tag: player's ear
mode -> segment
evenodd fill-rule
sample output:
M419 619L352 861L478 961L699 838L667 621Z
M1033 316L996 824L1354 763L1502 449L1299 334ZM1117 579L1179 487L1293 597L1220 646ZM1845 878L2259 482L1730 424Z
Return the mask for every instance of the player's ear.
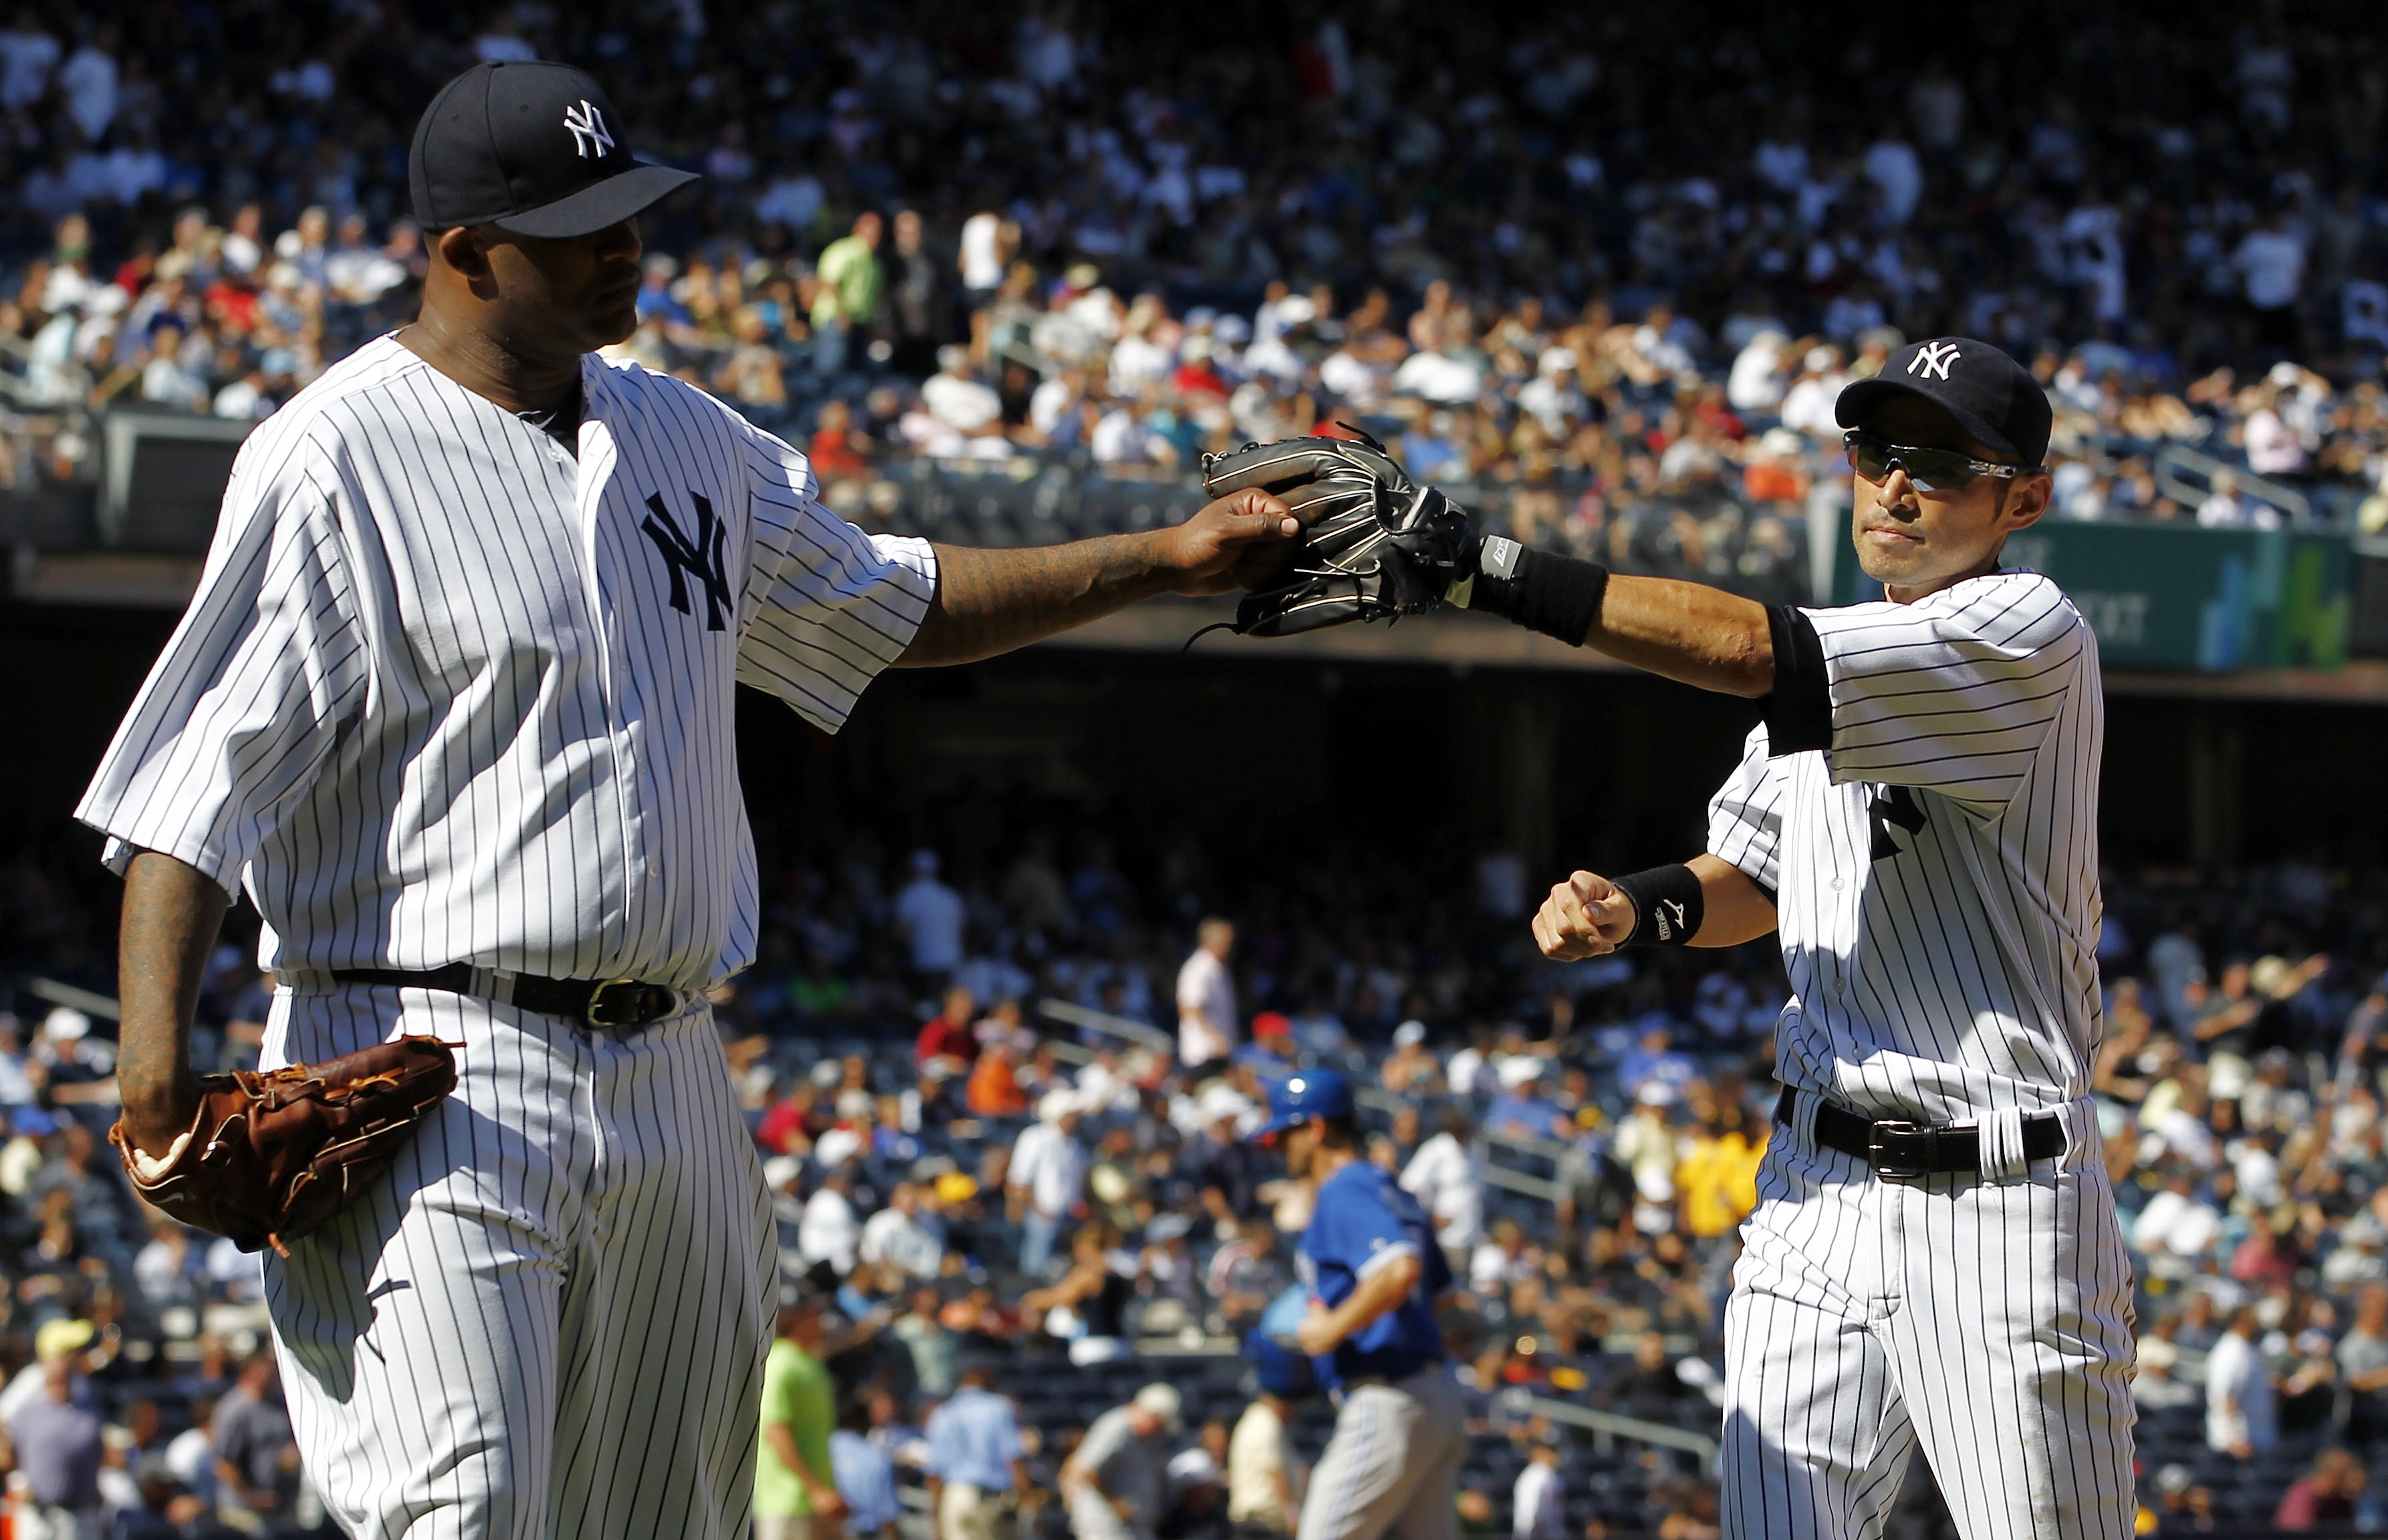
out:
M455 226L440 232L431 239L430 247L435 260L463 275L476 290L492 277L489 253L491 233L476 227Z
M2043 473L2014 479L2007 485L1996 522L2001 534L2009 534L2026 527L2038 521L2048 509L2052 492L2052 479Z

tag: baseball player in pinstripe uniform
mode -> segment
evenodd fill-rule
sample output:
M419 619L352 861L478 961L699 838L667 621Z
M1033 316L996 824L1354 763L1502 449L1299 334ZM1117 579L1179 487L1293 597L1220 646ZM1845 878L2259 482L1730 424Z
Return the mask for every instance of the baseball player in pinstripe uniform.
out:
M832 731L879 669L985 658L1160 591L1220 592L1293 532L1282 504L1256 496L1214 503L1177 528L1042 549L979 552L864 534L821 510L804 457L688 385L591 356L633 330L641 251L637 214L691 177L633 159L603 93L578 69L527 63L477 67L441 90L413 141L413 203L433 249L420 320L353 353L258 429L239 456L199 592L132 709L80 809L123 876L123 1133L152 1158L190 1129L197 1094L186 1036L200 970L234 888L244 888L266 921L260 961L277 975L268 1063L313 1062L409 1032L458 1042L459 1084L382 1180L323 1231L264 1260L266 1296L304 1462L339 1525L357 1536L733 1536L746 1532L776 1255L767 1197L710 1020L705 991L754 956L757 876L734 764L733 686L758 686Z
M2087 1091L2102 1022L2095 949L2102 915L2095 824L2103 712L2095 637L2048 578L1999 565L2003 540L2044 511L2050 407L2028 373L1988 343L1942 337L1908 347L1836 404L1855 476L1854 542L1885 600L1840 609L1769 608L1693 585L1617 576L1594 588L1584 644L1678 680L1764 700L1742 762L1711 802L1708 851L1686 863L1610 880L1582 870L1554 889L1533 921L1538 943L1554 959L1596 955L1622 944L1727 946L1777 932L1793 991L1776 1031L1783 1092L1726 1317L1725 1526L1729 1534L1827 1540L1880 1534L1912 1455L1920 1447L1967 1540L2128 1536L2132 1527L2131 1281Z

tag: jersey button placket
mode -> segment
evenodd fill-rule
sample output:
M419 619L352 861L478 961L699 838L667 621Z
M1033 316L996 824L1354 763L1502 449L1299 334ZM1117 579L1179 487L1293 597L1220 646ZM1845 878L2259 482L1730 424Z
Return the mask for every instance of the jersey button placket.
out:
M587 406L575 468L575 510L581 522L580 541L587 563L584 593L598 653L597 666L606 737L614 764L614 789L621 844L621 911L599 916L600 934L616 946L627 940L641 907L642 880L639 852L645 850L640 758L625 709L634 688L624 632L606 582L606 562L622 560L617 541L609 541L608 499L615 494L619 451L598 412L601 392L592 388L586 392ZM612 967L616 960L607 958L601 966Z

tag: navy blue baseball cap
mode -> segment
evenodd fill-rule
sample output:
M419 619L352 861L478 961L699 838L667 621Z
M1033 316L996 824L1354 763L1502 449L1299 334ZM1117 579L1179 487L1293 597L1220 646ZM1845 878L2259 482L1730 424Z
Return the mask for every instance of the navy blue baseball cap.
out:
M1848 385L1835 400L1835 420L1843 429L1861 426L1865 415L1885 398L1899 394L1921 398L1945 410L1966 435L1996 452L2015 457L2015 463L2037 467L2044 461L2053 416L2046 392L2026 368L1994 345L1974 338L1951 336L1925 339L1893 353L1878 376Z
M555 62L478 64L441 87L417 126L410 156L410 193L415 221L426 233L478 223L533 237L567 238L593 234L627 220L697 177L694 173L641 161L632 155L613 106L594 80L582 70Z
M1270 1118L1251 1135L1256 1139L1270 1139L1289 1129L1315 1117L1351 1117L1356 1105L1352 1087L1345 1076L1332 1069L1313 1068L1301 1070L1271 1087L1268 1096Z

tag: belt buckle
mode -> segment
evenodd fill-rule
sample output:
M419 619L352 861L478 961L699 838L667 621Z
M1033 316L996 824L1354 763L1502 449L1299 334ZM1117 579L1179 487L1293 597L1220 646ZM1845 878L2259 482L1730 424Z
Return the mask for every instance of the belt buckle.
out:
M1932 1146L1937 1142L1937 1129L1922 1127L1901 1120L1885 1120L1870 1123L1868 1148L1869 1164L1879 1180L1912 1185L1926 1180L1931 1173ZM1924 1141L1924 1164L1919 1166L1912 1161L1895 1162L1888 1158L1886 1139L1920 1135Z
M651 986L633 978L616 978L600 981L592 989L583 1013L583 1018L587 1025L600 1029L619 1030L642 1027L654 1018L645 1014L644 991ZM609 1000L609 991L623 991L618 1005Z

